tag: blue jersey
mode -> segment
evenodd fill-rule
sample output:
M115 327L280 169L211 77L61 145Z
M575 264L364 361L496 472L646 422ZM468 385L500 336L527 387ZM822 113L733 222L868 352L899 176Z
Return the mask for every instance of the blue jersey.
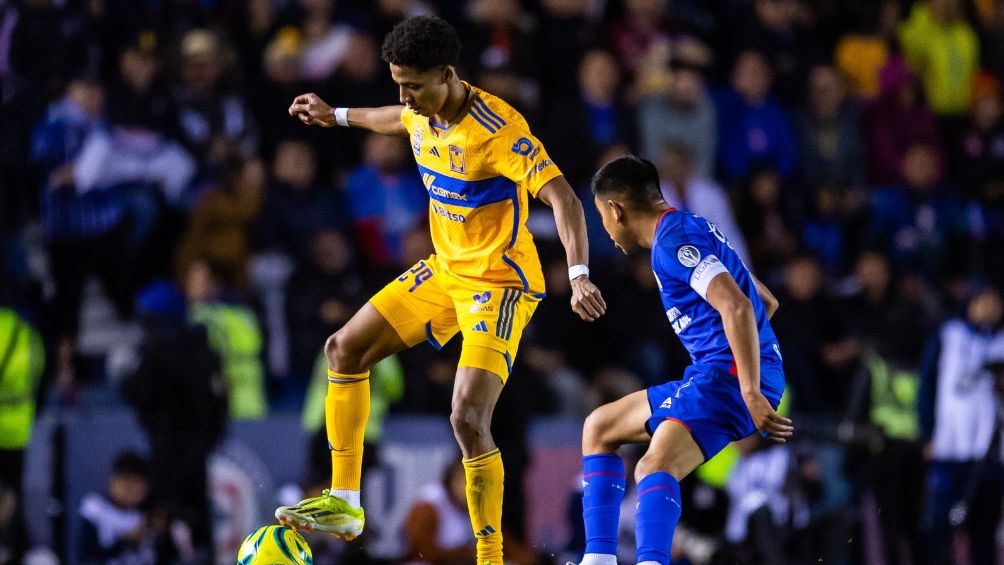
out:
M766 309L756 289L753 277L728 240L713 223L691 213L670 209L659 219L651 253L652 266L666 313L674 330L689 353L694 364L712 365L735 373L733 356L728 343L720 314L706 301L706 294L711 280L722 273L729 273L753 305L759 333L761 363L762 369L781 368L781 356L776 337L769 322ZM761 383L769 388L782 383ZM775 371L761 371L764 376Z

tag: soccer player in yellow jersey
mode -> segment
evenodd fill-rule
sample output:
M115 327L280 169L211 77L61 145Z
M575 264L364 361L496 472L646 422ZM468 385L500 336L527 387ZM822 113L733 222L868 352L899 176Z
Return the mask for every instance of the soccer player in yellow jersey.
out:
M435 252L389 283L326 342L325 350L329 366L329 385L326 401L326 428L332 456L332 488L295 506L278 508L275 516L285 524L326 531L351 539L361 533L364 521L359 492L364 429L369 409L369 368L384 357L427 340L437 348L460 331L464 339L454 386L451 422L465 461L469 513L477 541L478 564L502 564L501 510L503 490L503 461L490 433L491 414L515 359L522 333L545 291L543 275L531 234L525 226L529 196L536 197L553 209L560 237L566 251L572 288L571 308L587 322L604 314L606 305L588 275L587 238L581 204L522 116L504 101L463 81L456 74L461 43L455 30L441 18L421 16L402 21L387 35L381 52L399 89L401 105L378 108L332 108L314 94L298 95L288 112L308 125L361 127L386 135L409 136L418 168L430 198L430 226Z

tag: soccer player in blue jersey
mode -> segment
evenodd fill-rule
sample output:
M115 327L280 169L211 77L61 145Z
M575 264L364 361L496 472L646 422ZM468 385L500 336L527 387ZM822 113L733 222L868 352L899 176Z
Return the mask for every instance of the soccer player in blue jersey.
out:
M776 412L785 384L780 349L769 321L778 304L768 289L753 276L715 225L703 218L668 206L660 192L658 174L651 162L629 155L606 164L593 176L592 189L603 224L616 246L626 253L639 248L651 249L651 262L668 320L693 359L681 379L636 392L596 409L585 421L583 435L583 509L587 543L582 565L616 565L617 523L625 489L625 469L616 451L622 444L651 442L634 473L639 487L636 520L637 564L642 565L669 565L673 532L681 514L679 481L730 443L756 433L780 443L793 436L793 423Z

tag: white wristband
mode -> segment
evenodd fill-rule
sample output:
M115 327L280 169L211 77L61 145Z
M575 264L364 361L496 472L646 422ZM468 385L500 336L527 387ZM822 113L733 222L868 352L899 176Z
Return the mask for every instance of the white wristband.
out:
M349 124L347 116L348 108L346 107L339 107L334 109L334 117L337 125L348 128Z
M584 275L588 277L589 273L589 267L583 264L579 264L573 266L568 269L569 273L569 281L574 280L579 277Z

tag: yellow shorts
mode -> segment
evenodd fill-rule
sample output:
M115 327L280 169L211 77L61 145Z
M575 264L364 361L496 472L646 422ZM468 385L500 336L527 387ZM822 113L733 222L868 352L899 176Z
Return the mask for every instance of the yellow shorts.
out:
M486 285L477 287L458 279L446 271L433 254L428 259L420 261L372 297L370 302L390 324L409 347L426 340L439 349L459 331L463 336L463 346L459 365L484 369L493 372L505 382L510 374L522 334L541 298L516 289Z

